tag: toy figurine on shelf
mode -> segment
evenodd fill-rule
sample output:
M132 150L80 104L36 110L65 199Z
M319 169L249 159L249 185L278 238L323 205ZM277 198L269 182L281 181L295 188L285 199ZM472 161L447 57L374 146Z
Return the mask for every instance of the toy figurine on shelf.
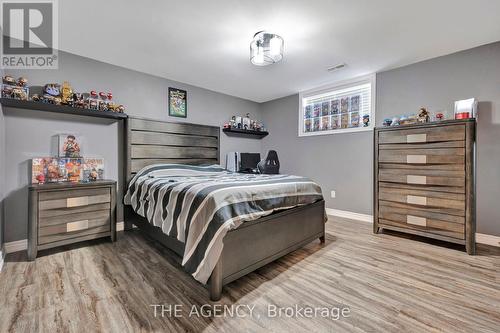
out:
M87 100L87 107L88 109L97 110L99 109L99 106L98 95L96 91L92 90L90 93L90 95Z
M370 120L369 115L363 115L363 127L368 127L369 125Z
M27 92L22 88L24 87L17 87L17 86L12 89L11 98L17 99L20 100L28 100L28 96Z
M437 113L435 117L436 117L437 121L442 121L444 118L444 114L442 113Z
M17 82L17 85L20 87L26 87L28 82L28 80L26 78L22 77L20 77Z
M40 94L34 94L31 96L31 100L34 101L39 102L41 99L39 95Z
M23 78L24 77L19 78L17 82L15 80L12 76L8 75L3 77L2 83L1 98L9 98L21 100L28 100L29 94L29 90L27 86L27 79Z
M104 92L99 92L99 96L101 100L98 101L98 109L101 111L108 111L108 106L107 97L108 95Z
M12 76L8 75L7 75L3 77L3 84L5 84L13 86L15 85L15 80Z
M117 108L116 106L116 112L120 113L124 113L125 112L125 108L124 106L120 104L120 106L119 104Z
M73 90L69 82L65 81L64 80L61 90L61 98L62 104L69 105L73 105Z
M384 127L388 127L391 126L393 120L389 118L385 118L387 119L384 119L383 124Z
M422 107L423 108L420 108L418 116L418 122L422 123L426 123L429 122L430 116L429 118L429 113L426 108Z
M51 104L55 104L57 105L61 104L60 91L60 85L55 83L51 83L53 84L46 84L43 89L43 95L42 102Z
M72 106L78 108L85 108L85 101L84 94L80 93L73 93L72 98Z

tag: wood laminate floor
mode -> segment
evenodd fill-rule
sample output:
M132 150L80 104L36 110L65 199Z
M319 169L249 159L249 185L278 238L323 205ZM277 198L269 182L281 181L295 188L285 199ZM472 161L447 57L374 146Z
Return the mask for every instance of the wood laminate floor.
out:
M180 270L168 251L146 239L137 231L121 233L117 242L95 241L69 247L41 252L36 262L27 262L24 252L8 255L0 279L0 332L136 332L140 331L169 332L189 331L202 332L257 332L261 331L292 332L500 332L500 250L479 246L478 256L469 256L460 249L408 239L392 234L372 235L370 224L335 218L327 223L326 243L322 245L317 241L226 286L221 303L211 303L204 288ZM335 311L328 316L323 313L314 318L298 317L269 318L269 310L272 305L279 307L349 308L349 315L337 320ZM238 307L241 317L197 316L201 311L216 310L220 304L235 309L237 305L253 307L252 317L248 308ZM180 318L165 314L155 317L153 304L163 304L166 311L171 304L179 304Z

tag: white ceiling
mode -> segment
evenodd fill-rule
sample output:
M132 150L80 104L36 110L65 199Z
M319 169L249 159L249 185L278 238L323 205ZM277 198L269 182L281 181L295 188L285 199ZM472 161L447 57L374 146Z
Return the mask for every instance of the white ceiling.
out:
M125 67L255 101L262 102L289 95L335 81L388 69L500 40L500 1L496 0L297 0L209 0L128 1L120 0L59 0L60 49ZM254 67L249 60L249 44L254 33L261 30L267 30L282 36L285 42L284 61L268 67ZM348 68L330 74L325 69L340 62L348 63Z

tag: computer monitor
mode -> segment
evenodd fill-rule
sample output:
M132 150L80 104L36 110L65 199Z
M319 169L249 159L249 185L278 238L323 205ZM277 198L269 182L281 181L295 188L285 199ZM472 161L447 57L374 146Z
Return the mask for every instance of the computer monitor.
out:
M260 153L240 153L240 162L241 160L240 168L240 172L251 172L257 168L257 165L260 161Z

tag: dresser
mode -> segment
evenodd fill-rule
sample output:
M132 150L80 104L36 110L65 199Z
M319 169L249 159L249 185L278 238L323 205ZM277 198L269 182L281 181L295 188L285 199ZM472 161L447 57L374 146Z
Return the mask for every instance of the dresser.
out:
M102 237L110 237L113 242L116 238L116 182L103 180L89 183L61 183L33 185L29 187L29 215L28 238L28 260L35 260L38 251L59 246Z
M476 123L474 119L452 120L424 124L376 128L374 132L374 232L378 233L381 228L414 234L464 245L468 254L475 254L475 133Z

